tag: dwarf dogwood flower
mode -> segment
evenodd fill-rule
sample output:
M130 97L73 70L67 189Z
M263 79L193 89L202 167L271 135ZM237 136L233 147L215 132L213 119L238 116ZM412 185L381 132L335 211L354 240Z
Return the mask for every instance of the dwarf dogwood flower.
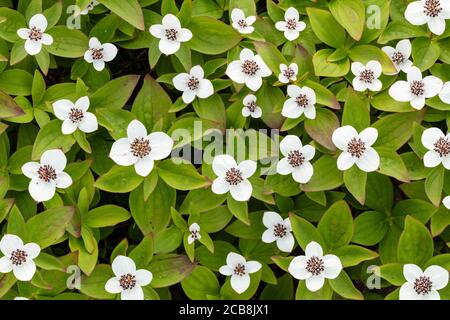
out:
M439 97L444 103L449 104L450 104L450 82L446 82L443 86L443 87L440 93L439 92Z
M53 43L53 39L51 35L44 33L47 27L47 20L45 16L41 14L36 14L30 19L29 24L29 28L21 28L16 32L21 39L25 39L25 51L30 55L37 55L41 50L43 45L50 45Z
M383 47L382 50L388 55L390 59L397 69L397 73L401 72L399 71L407 72L409 68L414 64L409 59L411 55L412 49L410 40L405 39L398 42L395 48L388 46Z
M283 31L285 36L287 40L292 41L298 38L301 31L302 31L306 28L306 24L302 21L299 20L299 12L293 7L291 7L286 10L284 17L285 17L285 21L280 21L276 22L275 26L279 31Z
M143 269L136 270L135 262L130 258L120 255L113 260L112 265L112 269L115 275L115 277L110 278L105 285L105 290L110 293L114 294L121 293L121 300L144 300L144 294L141 287L149 285L153 279L153 275L150 271Z
M227 256L226 261L226 265L220 267L219 272L223 275L227 276L231 276L231 286L236 292L240 294L246 291L250 284L250 278L249 274L254 273L260 270L262 266L260 262L254 261L247 261L243 256L233 252L230 252Z
M193 223L189 226L189 230L190 234L188 236L188 244L192 244L195 240L197 240L201 239L200 228L200 227L197 223Z
M297 279L306 280L306 286L310 291L314 292L320 289L324 284L325 279L333 279L337 278L343 268L340 260L336 255L328 254L324 256L322 248L318 243L313 241L306 246L305 255L295 257L291 262L288 268L290 274Z
M263 224L267 229L262 235L262 241L266 243L271 243L276 241L277 246L281 251L286 252L291 252L295 244L295 240L291 232L292 232L291 226L289 218L283 219L278 213L274 212L265 212L263 218Z
M450 169L450 133L446 135L438 128L427 128L423 133L421 139L423 146L429 150L424 156L424 167L437 167L441 162L446 169Z
M355 163L361 171L370 172L375 171L378 169L380 162L380 158L376 150L371 147L377 139L378 135L377 129L369 127L359 133L351 126L347 125L339 128L334 131L332 136L332 140L336 147L343 151L338 158L337 163L338 169L344 171L352 167Z
M183 92L182 98L184 103L188 104L192 102L197 95L200 98L206 98L214 94L214 89L212 84L210 80L204 78L204 72L201 66L197 65L197 66L192 67L189 73L183 73L179 74L173 78L173 83L176 89Z
M89 41L89 49L85 52L84 57L85 61L93 64L94 68L98 71L102 71L105 67L105 62L111 61L116 57L118 50L116 46L110 43L106 43L102 44L100 42L96 37L92 37Z
M294 180L299 183L307 183L311 178L313 174L313 167L310 162L314 157L315 153L315 148L310 145L303 146L301 140L297 136L291 135L287 135L280 143L280 151L285 157L280 160L277 164L277 173L284 175L292 174Z
M450 2L447 0L418 0L420 1L415 1L409 4L405 12L405 17L411 24L416 25L422 25L427 24L431 32L437 35L441 35L445 32L446 24L445 20L450 18Z
M260 118L262 115L262 109L257 105L256 101L257 99L255 95L249 94L243 100L244 107L242 110L242 115L245 117L251 116L253 118Z
M249 160L242 161L238 166L233 157L226 155L219 155L214 157L212 167L214 172L218 177L213 182L212 187L212 191L217 194L223 194L229 192L234 199L238 201L248 201L252 194L252 186L248 178L254 174L257 168L256 162Z
M288 66L284 64L280 64L280 70L281 72L278 77L279 81L283 83L288 83L292 81L296 81L297 80L298 66L296 63L292 63Z
M180 47L180 43L189 41L192 37L192 34L190 30L185 28L182 28L179 19L175 15L171 14L166 14L162 20L162 24L155 24L150 27L149 31L155 38L161 39L159 42L159 49L163 54L168 55L172 54L178 51Z
M90 11L94 9L94 7L98 5L100 3L96 0L92 0L94 1L90 1L86 8L79 13L82 15L87 15L89 12Z
M407 282L402 285L400 289L399 296L399 300L440 300L440 296L437 290L443 289L447 286L449 278L449 272L445 269L436 265L429 266L424 272L421 268L414 264L405 264L403 268L403 274Z
M368 89L372 91L380 91L382 88L382 82L378 79L382 72L382 68L381 64L377 61L373 60L374 61L370 61L365 65L359 62L353 62L351 66L352 73L356 76L353 80L353 88L357 91L363 92Z
M226 72L227 76L232 80L236 82L241 84L245 83L248 88L254 91L256 91L261 87L262 83L262 77L267 77L271 75L271 71L266 64L259 55L256 55L250 50L246 48L240 52L240 60L236 60L231 62L228 66Z
M24 244L22 240L18 236L10 234L5 234L0 242L0 251L5 255L0 260L0 273L8 273L12 271L16 278L21 281L30 281L33 277L36 271L36 265L33 260L40 254L40 246L35 243L30 243Z
M250 34L254 31L254 27L252 25L256 20L256 16L250 16L246 18L244 13L241 9L237 8L236 8L232 10L231 15L232 25L234 29L235 29L242 34Z
M417 67L413 66L407 70L407 81L397 81L389 88L389 94L394 100L402 102L409 102L413 108L420 110L424 107L426 98L430 98L439 94L443 87L443 81L434 76L428 76L422 79L422 73Z
M293 119L298 118L303 114L305 114L305 117L309 119L315 119L316 115L315 102L316 104L316 95L313 89L306 86L302 87L295 85L289 85L287 89L287 93L289 97L285 102L281 113L284 117Z
M60 149L55 149L46 151L45 150L40 159L40 163L36 162L29 162L24 164L21 169L25 176L31 179L28 190L31 196L34 200L39 202L43 201L47 201L53 198L56 188L68 188L72 183L72 178L67 173L63 171L67 163L66 155Z
M145 177L152 171L154 164L154 160L160 160L165 158L170 155L174 142L166 133L160 132L153 132L148 135L145 127L139 120L134 120L127 126L127 138L122 138L116 141L112 146L110 154L111 159L119 165L126 166L134 165L137 174Z
M447 209L450 209L450 196L446 196L443 200L442 202Z
M55 115L57 118L63 121L62 128L62 134L70 134L74 132L77 128L86 133L90 133L96 131L98 128L98 124L96 116L93 113L87 112L90 104L89 98L85 96L78 99L75 104L71 101L66 99L59 100L53 103L53 107Z

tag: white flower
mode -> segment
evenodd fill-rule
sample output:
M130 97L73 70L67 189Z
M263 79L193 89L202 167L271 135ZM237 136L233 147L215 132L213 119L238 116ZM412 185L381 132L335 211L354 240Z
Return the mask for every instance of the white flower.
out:
M94 9L94 7L98 5L100 3L96 0L92 0L94 1L90 1L90 2L85 9L80 12L81 15L87 15L89 12L90 11Z
M302 21L299 20L299 12L293 7L291 7L286 10L285 15L285 21L276 22L275 26L279 31L283 31L285 36L287 40L292 41L298 38L301 31L302 31L306 28L306 24Z
M251 116L253 118L260 118L262 115L262 109L257 105L256 101L257 99L255 95L249 94L243 100L244 107L242 110L242 115L245 117Z
M285 157L280 160L277 164L277 173L284 175L292 174L293 179L297 182L303 184L308 182L311 178L313 174L313 167L310 162L314 157L315 153L315 148L310 145L303 146L301 140L297 136L291 135L287 135L280 143L280 151Z
M153 275L150 271L143 269L136 270L135 262L130 258L120 255L113 260L112 265L112 269L115 275L115 277L110 278L105 285L105 290L110 293L114 294L121 293L121 300L144 300L144 294L141 287L149 285L153 279Z
M311 119L315 119L316 115L315 102L316 104L316 95L313 89L306 86L302 87L302 88L296 85L289 85L287 89L287 93L290 98L285 101L283 108L281 113L284 117L294 119L298 118L304 113L306 118Z
M40 14L36 14L30 19L29 24L29 28L21 28L16 32L20 38L25 39L25 51L30 55L36 55L42 50L42 45L50 45L53 43L53 39L51 35L44 33L47 27L47 20L44 15Z
M252 194L252 186L248 178L254 174L257 168L256 162L249 160L242 161L238 166L233 157L226 155L219 155L214 157L212 167L214 172L218 177L213 182L212 187L212 191L217 194L223 194L229 192L234 199L238 201L248 201Z
M283 219L278 213L269 211L264 213L263 220L263 224L267 229L262 235L262 241L266 243L271 243L276 241L277 246L281 251L286 252L291 252L295 244L295 240L292 234L291 224L289 218Z
M310 291L314 292L320 289L324 284L325 279L333 279L337 278L343 268L340 260L336 255L328 254L323 257L323 251L320 245L313 241L306 246L305 255L295 257L291 262L288 268L290 274L297 279L302 280L306 280L306 286Z
M382 50L388 55L390 59L396 67L397 71L398 74L400 71L407 72L409 68L414 64L409 59L411 55L412 49L410 40L405 39L398 42L395 48L388 46L383 47Z
M165 158L170 155L174 142L166 133L160 132L154 132L147 135L147 131L144 125L139 120L134 120L127 126L127 138L122 138L116 141L112 146L110 154L111 159L119 165L124 166L134 165L137 174L145 177L152 171L154 164L154 160L160 160Z
M378 79L382 72L382 65L377 61L373 60L364 65L359 62L353 62L351 66L352 72L355 76L352 83L355 90L360 92L364 91L368 89L375 92L382 90L382 82Z
M28 243L24 245L23 241L18 236L10 234L5 234L0 242L0 249L4 256L0 260L0 273L8 273L12 271L17 279L21 281L30 281L33 277L36 271L36 265L33 260L40 254L40 246L35 243Z
M427 128L423 133L421 139L423 146L429 150L424 156L424 166L429 168L438 166L441 162L446 169L450 169L450 133L446 135L438 128Z
M248 261L242 256L234 252L230 252L227 256L226 261L226 265L220 267L219 272L223 275L227 276L231 276L231 286L236 292L240 294L246 291L250 285L250 278L249 274L254 273L260 270L262 266L259 262L255 261Z
M25 297L15 297L14 300L31 300Z
M442 202L447 209L450 209L450 196L446 196L443 200Z
M173 83L176 89L183 92L182 98L184 103L188 104L192 102L197 95L200 98L206 98L214 94L214 89L212 84L210 80L204 78L204 72L201 66L197 65L197 66L192 67L189 73L183 73L179 74L173 78Z
M102 44L100 42L96 37L92 37L89 41L89 49L85 52L84 57L85 61L93 64L94 68L98 71L102 71L105 67L105 62L111 61L116 57L118 50L116 46L110 43L106 43Z
M443 81L434 76L428 76L422 79L422 73L417 67L413 66L407 72L407 81L397 81L390 87L389 92L390 96L395 100L401 102L409 102L413 108L420 110L424 107L426 98L430 98L439 94L443 87Z
M182 28L179 19L175 15L171 14L166 14L162 20L162 24L155 24L150 27L149 32L155 37L161 39L159 43L159 50L166 55L172 54L178 51L180 47L180 43L189 41L192 37L192 34L190 30L185 28Z
M188 237L188 244L192 244L195 240L197 240L201 239L200 228L200 226L196 223L192 223L189 227L189 231L190 233Z
M449 104L450 104L450 82L446 82L443 86L443 87L440 93L439 92L439 97L444 103Z
M236 60L231 62L228 66L226 72L227 76L232 80L236 82L241 84L245 83L248 88L254 91L256 91L261 87L262 83L262 77L267 77L271 75L271 71L259 55L256 55L250 50L246 48L240 52L240 60Z
M402 285L399 292L399 300L440 300L440 294L436 291L446 287L449 279L449 272L445 269L439 266L435 265L430 266L423 272L421 268L413 264L405 264L403 270L403 274L407 282Z
M96 131L98 128L98 124L96 116L93 113L87 112L90 104L89 98L85 96L78 99L75 104L71 101L66 99L59 100L53 103L53 107L55 115L57 118L63 121L62 128L62 134L70 134L74 132L77 128L86 133L90 133Z
M405 17L411 24L416 25L422 25L427 24L431 32L437 35L441 35L445 32L446 24L445 20L450 18L450 2L447 0L419 0L421 1L416 1L409 4L405 12Z
M378 135L377 129L369 127L359 133L351 126L347 125L339 128L334 131L332 136L332 140L336 147L343 151L338 158L337 163L338 169L344 171L352 167L355 163L362 171L369 172L375 171L379 168L380 158L376 150L371 147L377 139Z
M254 31L254 27L252 25L256 20L256 16L250 16L246 18L244 13L241 9L237 8L234 8L231 13L232 25L236 30L242 34L250 34Z
M72 178L67 173L63 171L67 163L66 155L59 149L44 151L40 159L40 163L36 162L29 162L24 164L21 169L25 176L31 179L28 189L32 198L36 201L40 202L43 201L47 201L53 198L56 188L68 188L72 183Z
M298 66L296 63L292 63L288 66L284 64L280 64L280 70L281 72L278 77L279 81L286 84L292 81L296 81L297 80Z

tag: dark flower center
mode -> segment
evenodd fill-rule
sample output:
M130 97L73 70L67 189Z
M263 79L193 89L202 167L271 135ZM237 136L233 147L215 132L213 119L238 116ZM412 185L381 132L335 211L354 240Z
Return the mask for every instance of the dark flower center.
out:
M198 89L199 87L200 82L198 78L194 77L192 77L188 80L187 84L188 88L193 91Z
M396 51L398 52L396 52L392 55L391 60L397 65L398 65L404 62L405 60L405 59L404 55L400 52Z
M371 70L366 69L361 72L359 77L360 81L367 83L372 83L374 80L375 79L374 72Z
M104 58L103 48L99 48L95 49L91 49L91 54L93 59L96 60L100 60Z
M429 277L425 276L420 276L422 277L417 278L414 283L414 289L418 295L419 294L425 295L431 292L433 283L432 282Z
M193 239L196 240L199 238L199 231L197 230L193 230L189 232L191 233Z
M230 185L237 185L243 181L242 172L239 170L235 168L231 168L226 172L225 179Z
M301 95L297 96L295 100L298 106L304 108L306 108L307 107L309 103L309 99L308 99L307 95L303 94L299 94Z
M247 22L243 19L239 20L238 23L239 27L243 29L247 27L248 26Z
M297 26L297 20L295 19L289 19L286 21L286 25L287 29L292 30L296 30Z
M287 229L284 224L279 223L274 226L274 236L280 238L284 237L287 233Z
M238 263L235 267L233 271L235 275L242 276L244 276L246 273L246 269L244 264L240 263Z
M242 72L250 76L252 76L256 74L259 70L260 68L258 64L253 60L245 60L242 65Z
M165 35L167 39L173 41L177 40L178 32L176 29L165 29Z
M450 141L445 137L440 137L434 144L434 151L436 151L441 157L445 157L450 154Z
M306 270L316 276L320 274L324 271L324 263L322 259L316 256L313 256L307 261L306 266Z
M125 290L132 289L135 287L136 283L136 278L134 275L127 273L129 274L122 275L119 281L120 286Z
M50 182L51 180L55 180L57 176L56 173L55 169L51 166L49 165L42 165L38 170L38 177L42 180L46 182Z
M418 96L418 97L423 95L424 93L424 89L425 85L424 85L423 81L414 80L411 84L410 86L410 90L413 95Z
M290 69L292 68L288 68L283 71L283 75L288 79L291 79L295 74L294 70Z
M84 117L84 115L83 111L77 108L71 108L69 114L69 118L72 122L73 123L77 123L81 122Z
M249 110L249 111L253 113L254 112L255 112L257 105L255 101L253 101L249 102L246 106Z
M305 159L304 155L301 152L297 150L294 150L289 152L287 157L288 159L288 163L293 167L298 167L302 165L304 163Z
M148 139L143 138L135 138L133 142L130 144L130 148L132 153L135 157L141 158L141 159L150 154L151 150L150 144Z
M28 254L23 250L17 249L11 253L10 261L11 261L13 265L18 266L19 266L26 262Z
M42 40L43 34L43 33L40 29L36 27L32 27L29 32L29 39L35 41Z
M88 4L87 9L90 10L91 10L95 7L94 2L95 1L92 1Z
M437 17L442 11L443 10L441 6L440 0L427 0L424 5L424 12L427 16L432 17Z
M363 155L366 149L365 144L360 138L356 139L357 138L352 138L354 139L351 139L347 146L347 152L348 152L353 156L359 158Z

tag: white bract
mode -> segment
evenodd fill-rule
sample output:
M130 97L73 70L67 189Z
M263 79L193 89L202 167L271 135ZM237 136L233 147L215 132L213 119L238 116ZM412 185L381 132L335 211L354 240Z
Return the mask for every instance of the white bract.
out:
M22 240L18 236L10 234L5 234L0 242L0 251L5 255L0 260L0 273L8 273L12 271L16 278L21 281L30 281L33 277L36 271L36 265L33 260L40 254L40 246L35 243L30 243L24 244Z
M283 31L285 36L287 40L292 41L298 38L301 32L306 28L306 24L302 21L299 20L299 12L293 7L291 7L286 10L284 17L286 21L280 21L276 22L275 26L279 31Z
M444 103L449 104L450 104L450 82L446 82L443 86L443 87L440 93L439 92L439 97Z
M324 256L322 248L318 243L313 241L306 246L305 255L295 257L291 262L288 268L289 273L295 278L301 280L305 280L307 289L314 292L322 288L326 279L333 279L337 278L343 268L340 260L336 255L328 254Z
M441 35L445 32L446 24L445 20L450 18L450 1L446 0L418 0L420 1L415 1L409 4L405 12L405 17L407 21L414 25L422 25L427 24L431 32L437 35Z
M163 54L168 55L173 54L178 51L182 42L187 42L192 38L192 34L190 30L185 28L182 28L179 19L175 15L171 14L166 14L162 20L162 24L155 24L150 27L149 32L156 38L160 39L159 44L159 49Z
M378 79L382 72L382 66L378 61L372 60L365 65L359 62L353 62L351 66L352 73L356 76L355 77L352 82L354 90L361 92L367 90L374 91L374 92L382 90L382 82Z
M227 276L231 276L230 282L232 287L236 292L240 294L246 291L250 285L250 278L249 274L254 273L260 270L262 266L260 262L254 261L247 261L243 256L233 252L230 252L227 256L226 261L226 265L220 267L219 272L223 275Z
M14 300L31 300L25 297L15 297Z
M285 102L281 113L284 117L294 119L299 118L303 113L307 119L315 119L316 115L315 102L316 104L316 95L313 89L306 86L302 87L295 85L289 85L287 89L287 93L289 97Z
M344 171L352 167L355 163L361 171L370 172L375 171L379 168L380 158L376 150L371 147L377 139L378 135L377 129L369 127L359 133L351 126L347 125L339 128L334 131L332 136L332 140L336 147L342 151L337 161L337 166L339 170Z
M193 223L189 226L189 230L190 234L188 236L188 244L192 244L195 241L201 239L200 228L200 227L197 223Z
M403 274L407 282L402 285L399 292L399 300L440 300L440 296L437 290L443 289L447 286L449 278L449 272L445 269L436 265L431 265L423 272L421 268L414 264L405 264L403 268Z
M29 24L29 28L21 28L16 32L20 38L25 40L25 51L30 55L37 55L41 50L43 45L50 45L53 43L53 39L51 35L44 33L48 26L46 17L41 14L36 14L30 19Z
M204 78L204 71L201 66L197 65L197 66L192 67L189 73L183 73L179 74L173 78L173 83L176 89L183 92L182 97L184 103L188 104L192 102L197 95L200 98L206 98L214 94L214 89L212 84L210 80Z
M246 201L250 199L253 189L251 184L248 178L254 174L257 168L256 162L249 160L242 161L238 166L233 157L226 155L219 155L214 157L212 167L214 172L218 177L213 182L212 187L212 191L217 194L223 194L230 192L233 198L238 201Z
M450 169L450 133L446 135L438 128L427 128L423 133L421 139L423 146L429 150L423 157L425 167L435 167L442 163L446 169Z
M82 15L87 15L89 12L90 11L94 9L94 7L98 5L100 3L96 0L92 0L94 1L90 1L86 8L79 13Z
M420 110L424 107L426 98L431 98L439 94L443 87L443 81L434 76L428 76L422 79L422 72L417 67L413 66L408 69L407 74L407 81L397 81L389 88L389 95L395 100L401 102L409 102L413 108Z
M72 179L64 170L67 163L67 159L64 153L58 149L45 151L40 158L40 163L36 162L29 162L24 164L21 169L25 176L31 179L28 190L32 198L37 202L47 201L53 198L56 188L68 188L72 183Z
M101 44L101 43L96 37L92 37L89 41L89 49L85 52L84 57L85 61L93 64L94 68L98 71L102 71L105 67L105 63L113 60L116 56L118 52L117 48L114 44L108 43Z
M283 219L278 213L269 211L264 213L263 220L263 224L267 229L262 235L262 241L266 243L271 243L276 241L277 246L281 251L286 252L291 252L295 244L295 240L291 232L292 232L291 224L289 218Z
M450 196L446 196L443 200L442 202L447 209L450 209Z
M250 16L246 18L244 13L241 9L237 8L236 8L232 10L231 15L232 24L233 28L237 30L239 33L244 34L250 34L254 31L254 27L252 25L256 20L256 16Z
M250 49L244 48L240 53L240 60L236 60L231 62L228 66L226 72L227 76L232 80L238 83L243 84L245 83L248 88L254 91L256 91L261 87L262 83L262 77L267 77L271 75L271 71L266 64L259 55L255 55Z
M110 278L105 285L105 290L110 293L115 294L121 293L121 300L144 300L144 293L141 287L149 285L153 279L153 275L150 271L143 269L136 270L135 262L130 258L120 255L113 260L112 265L112 269L115 275L115 277Z
M411 56L412 48L410 40L405 39L398 42L395 48L388 46L383 47L382 49L389 57L397 69L397 73L401 72L399 71L407 72L413 64L411 60L409 60L410 56Z
M288 66L285 64L280 64L280 70L281 72L278 77L279 81L286 84L292 81L296 81L297 79L298 70L298 66L296 63L292 63Z
M243 100L244 107L242 110L242 115L245 117L259 118L262 116L262 109L257 105L256 101L257 99L255 95L249 94Z
M163 159L170 155L174 142L166 133L160 132L155 132L148 134L144 125L139 120L134 120L127 126L127 138L122 138L114 142L109 155L112 160L119 165L124 166L129 166L134 165L137 174L145 177L151 172L154 166L154 161Z
M304 184L310 180L313 174L313 167L310 162L314 157L315 153L315 148L310 145L303 146L299 137L292 135L287 135L280 143L280 151L285 157L280 160L277 164L277 173L284 175L292 174L293 179L297 182Z
M98 124L96 116L93 113L87 112L90 104L89 98L85 96L78 99L75 104L71 101L66 99L59 100L53 103L53 108L55 116L59 119L63 121L61 129L63 134L69 134L73 133L76 129L80 129L82 132L89 133L96 131L98 128Z

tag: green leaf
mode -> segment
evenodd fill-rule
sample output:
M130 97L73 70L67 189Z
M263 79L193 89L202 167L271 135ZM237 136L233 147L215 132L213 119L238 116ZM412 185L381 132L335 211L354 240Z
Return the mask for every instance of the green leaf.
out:
M229 193L227 197L227 204L230 211L235 217L241 221L246 224L250 224L250 222L248 214L248 207L247 202L243 201L238 201L234 199L231 195L231 193Z
M196 300L207 300L208 295L215 296L219 296L220 292L220 286L218 281L214 273L207 268L203 266L196 266L192 272L189 276L182 280L181 285L185 294L186 294L189 299Z
M25 114L24 112L11 97L2 91L0 89L0 119L1 119L20 116Z
M90 99L90 108L94 109L95 108L121 109L126 103L132 94L141 76L135 75L127 75L125 76L119 77L107 83L99 89L93 93Z
M100 3L104 5L114 13L133 26L140 30L144 31L145 29L144 19L141 7L137 0L131 0L124 2L120 0L99 0Z
M60 120L52 120L42 128L37 135L33 146L32 157L33 160L38 160L43 153L48 150L55 149L61 149L65 154L69 151L75 142L75 141L72 135L63 135L61 132L61 124L62 124Z
M352 89L348 89L347 97L345 103L341 123L342 121L342 126L348 125L352 126L359 132L365 129L370 126L370 107L367 100L363 99Z
M375 60L381 63L383 72L389 74L396 73L396 68L386 53L379 48L371 45L360 45L354 47L349 50L349 56L353 61L357 61L362 63L366 63L372 60Z
M57 26L47 31L53 38L53 44L44 47L49 53L59 57L70 58L78 58L84 56L84 54L88 49L88 44L89 40L87 36L82 32L78 30L74 29L69 29L65 26Z
M343 177L344 183L349 192L351 193L360 204L364 204L365 202L366 191L367 173L361 170L357 166L353 166L353 167L343 172Z
M385 264L380 266L379 268L378 275L393 285L398 286L399 286L403 285L406 281L403 274L403 264L395 263L388 263L390 264Z
M361 262L374 259L378 257L378 253L360 246L352 245L346 245L336 249L331 252L335 255L339 257L344 268L359 265Z
M225 229L226 232L236 237L243 239L260 239L263 233L267 228L263 225L262 221L264 212L254 212L249 214L249 224L243 223L242 221L236 220Z
M328 248L338 248L348 244L351 240L353 235L353 218L349 207L345 201L337 201L324 213L318 225L318 230L323 237Z
M334 50L330 49L323 49L316 52L313 57L313 62L315 74L316 76L331 77L340 77L344 76L349 72L350 68L350 59L345 59L336 62L332 62L328 60L329 56L333 54Z
M152 260L154 247L154 243L153 238L149 236L145 236L137 246L131 251L129 256L136 264L137 268L145 268L150 262Z
M336 129L339 127L339 120L335 114L331 111L325 108L318 108L316 111L316 118L312 120L307 118L305 121L305 129L308 134L312 138L320 144L330 150L334 151L336 148L331 138L334 131Z
M336 159L328 155L324 155L318 160L313 164L314 174L310 181L306 184L302 186L303 191L309 192L313 192L331 190L336 188L342 185L343 181L343 175L342 171L338 170L336 164Z
M339 24L335 19L331 13L325 10L309 7L306 10L310 20L311 26L314 32L321 41L332 47L337 48L343 46L345 42L346 36L345 30Z
M254 45L257 52L272 71L277 76L280 72L280 64L289 65L285 57L279 52L275 45L269 42L254 41Z
M185 278L190 275L196 265L190 262L187 256L181 255L172 254L170 255L162 255L154 258L149 266L149 270L153 273L152 287L157 288L161 288L171 286L182 281Z
M306 286L306 281L302 280L300 280L298 284L295 296L296 301L297 300L331 300L333 293L333 291L327 281L326 280L322 288L314 292L311 292Z
M410 216L406 216L405 221L405 227L403 232L401 233L398 245L398 256L399 262L406 263L413 263L421 266L432 257L434 245L433 240L429 231L424 225L414 218Z
M375 211L366 211L356 217L354 221L354 232L352 242L357 243L363 245L370 246L374 245L378 243L382 240L388 229L388 224L386 214Z
M396 152L391 149L383 147L376 147L375 149L378 153L380 157L380 165L379 172L382 174L393 177L400 181L409 182L409 174L407 169L401 157Z
M108 192L125 193L132 191L140 185L144 179L143 177L138 175L135 171L134 166L125 167L116 165L114 165L110 171L99 177L95 183L95 187Z
M83 218L84 223L89 226L94 228L98 228L110 226L114 226L124 221L128 220L131 216L129 212L121 207L114 205L105 205L93 209L88 212Z
M415 26L404 20L398 21L392 21L386 28L378 39L378 43L385 44L393 40L400 40L409 38L420 37L427 37L428 35L424 28L422 28L419 26Z
M190 190L205 187L210 184L209 183L206 178L199 174L194 166L190 163L186 161L178 164L174 163L174 159L169 159L159 163L157 168L159 176L170 186L176 189L181 190Z
M414 61L414 65L419 68L422 72L429 69L434 65L441 54L441 49L437 41L433 41L428 38L416 38L412 43L412 56Z
M292 227L292 230L297 241L301 248L305 250L307 245L311 242L314 241L318 243L323 247L325 246L325 242L320 232L308 221L294 214L290 214L289 216Z
M0 7L0 17L6 18L6 21L0 23L0 37L4 39L9 42L16 42L19 38L17 34L17 30L26 26L26 22L24 16L17 11L6 7Z
M341 296L348 299L357 300L363 300L364 297L359 290L355 287L347 273L345 271L341 271L341 272L337 278L328 280L330 285L334 291Z
M439 206L441 201L442 190L444 185L444 175L445 171L443 166L438 166L431 171L425 180L425 192L430 200L435 206Z
M7 94L18 96L18 95L29 96L31 93L33 78L31 74L23 70L19 69L10 69L0 73L0 90L4 91Z
M89 277L84 275L81 278L80 292L86 295L95 299L113 299L116 295L108 293L105 289L105 284L108 280L114 276L110 266L103 264L98 264Z
M331 12L334 17L347 31L354 40L358 41L361 39L366 21L365 16L365 12L366 10L364 4L361 0L334 0L329 3L329 8Z

